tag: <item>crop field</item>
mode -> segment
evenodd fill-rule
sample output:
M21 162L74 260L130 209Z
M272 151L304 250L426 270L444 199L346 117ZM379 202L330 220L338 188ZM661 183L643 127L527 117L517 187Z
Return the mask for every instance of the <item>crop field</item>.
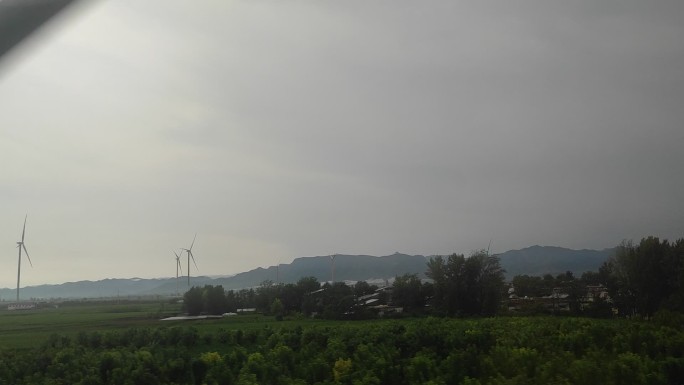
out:
M289 327L300 325L310 325L327 326L351 324L359 326L370 321L350 323L346 321L299 319L287 319L276 323L273 317L258 315L243 315L217 319L161 321L162 318L173 316L181 313L180 305L156 302L139 302L135 303L94 303L96 304L80 303L70 305L19 311L0 310L0 349L31 348L38 347L55 334L74 338L80 333L117 331L132 328L165 328L181 326L191 326L203 333L212 333L222 329L233 330L249 330L260 329L268 326Z
M124 303L62 306L22 312L0 311L0 384L234 384L462 384L681 384L684 377L684 331L679 323L563 317L413 318L350 321L315 320L302 318L277 321L272 316L248 315L193 321L159 321L163 317L179 313L176 305L157 303Z
M1 349L14 348L35 347L41 344L52 334L58 334L72 336L80 332L100 331L139 326L152 326L159 323L158 318L154 317L161 307L159 303L138 303L134 304L94 304L54 307L17 311L0 310L0 333Z

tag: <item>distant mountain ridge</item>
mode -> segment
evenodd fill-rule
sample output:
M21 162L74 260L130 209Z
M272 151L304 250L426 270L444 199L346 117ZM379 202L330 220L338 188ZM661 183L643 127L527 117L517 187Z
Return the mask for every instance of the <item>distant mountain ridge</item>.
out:
M570 270L575 276L579 277L583 273L587 271L597 271L603 262L605 261L614 253L615 249L611 248L602 250L574 250L560 247L550 246L540 246L537 245L518 250L512 250L499 254L501 265L506 271L506 278L511 279L517 275L521 275L540 276L546 274L556 275Z
M426 259L423 255L409 255L396 253L391 255L378 257L367 255L336 255L334 262L334 281L343 281L347 280L354 281L376 279L389 279L406 273L417 274L424 278ZM332 272L331 258L327 256L295 258L291 264L282 264L278 267L259 268L230 277L216 280L217 284L221 284L227 289L236 289L258 285L262 282L268 280L275 282L293 283L306 276L313 276L321 282L330 281Z
M187 290L187 279L163 278L150 279L132 278L130 279L107 279L96 281L82 281L51 285L30 286L21 289L21 299L36 298L86 298L146 296L164 296L176 294L177 290L182 293ZM502 266L506 271L506 279L510 279L516 275L541 275L549 273L555 275L570 270L577 276L586 271L596 271L605 260L613 253L614 249L596 250L575 250L550 246L533 246L519 250L513 250L499 254ZM231 276L214 278L206 277L191 277L191 285L198 286L207 284L221 285L227 290L255 287L266 281L293 283L303 277L312 276L322 282L331 281L331 260L328 256L298 257L290 263L266 268L258 268ZM395 253L391 255L377 257L368 255L336 255L334 262L334 281L389 280L403 274L415 274L425 279L426 263L430 257ZM0 292L0 298L4 301L13 301L16 295L15 289L3 288Z

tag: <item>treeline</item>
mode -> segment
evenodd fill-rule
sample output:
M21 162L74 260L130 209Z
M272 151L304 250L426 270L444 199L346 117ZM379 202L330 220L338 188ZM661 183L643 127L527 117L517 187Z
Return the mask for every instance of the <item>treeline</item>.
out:
M411 274L396 277L391 287L381 288L361 280L351 287L341 282L320 284L314 277L304 277L294 284L275 284L268 280L255 289L235 291L226 291L220 286L192 287L184 296L185 309L189 315L235 312L239 309L253 308L258 312L278 317L300 313L307 316L315 314L323 318L369 318L376 314L378 305L392 306L412 315L432 314L437 315L495 315L499 309L504 288L504 272L500 265L498 257L479 251L468 257L456 254L444 258L440 256L432 259L428 262L426 274L432 281L424 281Z
M585 272L580 277L576 277L570 272L554 276L547 274L542 277L522 275L513 278L512 283L515 295L520 298L536 298L562 295L569 306L569 313L575 315L606 317L612 316L649 318L658 312L684 312L684 238L671 243L656 237L643 238L637 246L631 242L624 242L616 248L615 254L602 264L598 271ZM549 312L542 304L532 301L522 309L522 313L535 314ZM594 295L589 302L589 288L606 290L608 295L604 297Z
M359 281L353 286L349 286L341 282L320 284L315 277L303 277L297 283L275 284L271 281L265 281L257 289L249 289L225 291L222 286L214 286L194 287L184 294L184 308L189 315L205 314L222 314L232 312L236 312L240 309L254 309L259 313L277 316L300 314L308 316L318 314L326 318L338 318L353 309L358 298L376 292L379 288L364 281Z
M579 277L575 277L571 271L556 275L547 274L540 276L519 275L514 277L511 282L512 289L511 294L517 299L509 299L509 305L517 300L516 304L521 306L515 311L519 314L535 315L540 314L562 314L555 306L549 307L533 300L528 302L523 299L536 299L544 297L551 297L558 302L560 296L564 297L563 302L567 303L567 313L571 315L605 318L614 316L612 300L608 297L601 297L598 292L589 299L589 287L603 288L606 281L596 272L589 271L584 273Z
M567 305L566 314L597 317L628 316L650 317L661 309L684 313L684 238L671 243L652 236L641 240L637 246L627 241L616 248L616 253L595 272L586 272L577 278L570 272L553 276L549 274L539 277L523 275L514 277L510 287L504 280L504 271L497 256L479 250L468 257L460 254L432 258L427 262L426 275L430 280L421 280L415 274L396 277L391 287L380 288L362 281L350 286L340 282L320 284L314 277L301 278L297 283L276 284L268 280L256 289L225 292L221 286L194 287L183 296L188 314L221 314L247 308L278 317L295 314L314 315L325 318L369 318L378 313L378 304L402 309L403 314L450 316L488 316L505 313L516 298L561 298ZM551 307L540 301L517 301L515 305L518 314L557 313L555 305ZM605 288L609 296L590 295L590 286Z
M619 320L596 320L558 317L458 319L428 317L412 320L350 323L324 326L308 323L282 328L265 327L248 330L221 330L203 333L194 328L129 329L120 331L81 333L74 338L54 336L41 348L34 350L0 351L0 383L12 384L79 385L136 384L180 384L365 385L527 384L644 385L679 384L684 376L684 333L679 329L648 323Z
M500 265L499 258L480 251L466 258L462 255L454 254L445 259L440 256L429 260L427 265L428 269L427 274L434 281L434 299L433 304L438 311L450 316L459 315L494 315L499 311L504 287L504 271Z
M556 275L533 276L521 275L514 277L509 285L504 283L503 274L498 258L481 251L466 258L462 255L454 254L448 257L437 257L428 261L426 275L432 279L433 283L422 283L414 276L397 277L394 288L395 304L408 307L412 314L423 313L452 316L487 315L510 313L511 304L515 302L516 314L564 314L594 317L635 317L650 318L661 311L666 316L671 312L684 313L684 238L671 242L654 237L645 237L636 245L631 242L624 242L616 248L615 254L596 271L589 271L576 278L571 271ZM558 311L557 306L561 301L569 306L564 313Z
M621 315L630 316L636 315L649 317L662 309L673 311L684 312L684 238L671 243L656 237L649 237L641 240L637 246L630 242L625 242L617 247L615 255L602 265L598 273L599 279L605 281L615 305Z

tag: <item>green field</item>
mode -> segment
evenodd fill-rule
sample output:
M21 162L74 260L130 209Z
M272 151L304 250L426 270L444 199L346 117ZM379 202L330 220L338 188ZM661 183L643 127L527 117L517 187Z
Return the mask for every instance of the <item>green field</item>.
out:
M684 379L684 336L679 315L671 315L674 322L594 319L566 317L415 318L351 321L292 319L277 322L272 316L242 315L219 319L188 321L159 321L161 317L176 314L180 309L166 303L123 303L119 304L83 304L26 311L0 311L0 384L291 384L295 385L432 384L541 384L682 384Z
M0 310L0 349L35 348L47 341L50 336L56 334L75 338L79 333L116 331L131 328L166 328L178 326L191 326L203 333L213 333L221 329L234 330L250 330L261 329L268 326L291 327L304 324L322 326L345 325L361 325L365 322L358 322L286 318L284 321L275 322L274 317L258 315L242 315L218 319L161 321L162 318L173 316L181 313L180 305L156 302L136 302L132 303L91 304L87 303L20 311Z
M160 310L166 309L171 310L168 304L162 305L158 303L129 303L125 304L87 304L16 311L0 310L0 340L2 349L13 348L35 347L41 344L52 334L59 334L73 336L80 332L101 331L140 326L155 326L160 324L158 315Z

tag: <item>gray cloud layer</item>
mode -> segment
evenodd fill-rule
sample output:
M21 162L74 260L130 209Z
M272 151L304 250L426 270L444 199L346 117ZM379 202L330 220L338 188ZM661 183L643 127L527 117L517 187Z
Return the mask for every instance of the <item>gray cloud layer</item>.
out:
M621 240L654 234L672 239L684 235L683 172L684 34L682 2L601 1L512 3L503 1L253 2L116 1L93 4L55 29L0 75L0 201L5 214L0 224L0 240L7 245L0 285L12 286L16 257L12 252L25 211L29 211L28 245L37 266L24 274L26 284L116 276L167 276L174 273L172 248L185 247L198 231L197 255L201 274L233 273L302 256L337 252L383 254L399 251L422 254L460 252L485 247L491 237L498 251L540 243L580 248L608 248Z

